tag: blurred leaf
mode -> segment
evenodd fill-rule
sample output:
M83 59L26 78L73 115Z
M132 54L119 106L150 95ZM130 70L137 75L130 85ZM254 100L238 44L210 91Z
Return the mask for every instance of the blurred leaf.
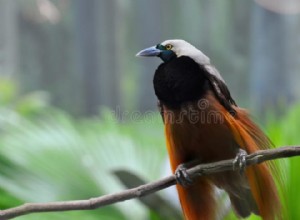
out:
M25 96L21 97L16 103L15 106L15 110L22 115L26 117L29 117L38 115L39 113L44 111L46 107L49 107L50 97L48 96L50 95L45 92L40 91L37 91L30 93Z
M151 210L155 212L152 215L155 213L155 217L153 216L153 219L162 219L160 220L167 219L178 220L182 219L182 216L177 209L170 204L170 203L165 200L157 193L153 193L153 194L138 198L141 202ZM126 187L127 188L131 188L139 186L148 183L148 182L142 179L136 175L134 173L127 170L117 170L113 172Z
M16 96L17 88L15 83L13 80L6 78L0 78L0 105L7 105L11 103L15 98Z

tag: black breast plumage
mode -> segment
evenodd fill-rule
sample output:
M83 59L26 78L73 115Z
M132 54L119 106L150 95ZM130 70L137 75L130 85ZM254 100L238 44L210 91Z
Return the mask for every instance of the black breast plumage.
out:
M155 73L153 82L154 84L155 93L160 101L165 105L169 107L176 108L180 107L180 105L186 102L197 100L201 98L205 93L208 88L209 83L203 72L207 71L192 59L186 56L181 56L181 57L173 59L169 62L163 63L158 67Z

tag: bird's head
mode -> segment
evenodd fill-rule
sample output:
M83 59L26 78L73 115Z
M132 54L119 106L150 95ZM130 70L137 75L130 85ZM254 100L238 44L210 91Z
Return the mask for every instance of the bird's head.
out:
M177 58L181 56L187 56L193 59L193 60L201 65L205 65L210 64L210 61L208 57L203 53L195 47L189 43L183 40L176 39L174 40L167 40L155 46L150 47L140 51L140 52L136 54L136 56L140 56L149 57L155 56L159 57L165 62L171 61L173 59Z

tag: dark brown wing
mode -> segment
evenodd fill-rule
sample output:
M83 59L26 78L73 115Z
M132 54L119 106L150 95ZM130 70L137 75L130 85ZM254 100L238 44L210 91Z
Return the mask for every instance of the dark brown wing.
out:
M233 106L237 106L236 102L234 100L231 96L230 92L227 86L224 81L223 81L216 76L208 72L206 72L206 76L210 83L212 87L214 93L219 102L223 105L225 109L229 111L231 115L236 116L236 111L233 107Z

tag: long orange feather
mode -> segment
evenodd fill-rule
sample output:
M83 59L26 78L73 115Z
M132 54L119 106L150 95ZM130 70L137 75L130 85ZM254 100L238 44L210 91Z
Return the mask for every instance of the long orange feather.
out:
M221 104L217 101L212 93L209 91L204 100L206 104L204 106L198 103L191 103L177 110L170 110L165 105L163 110L165 123L165 132L171 167L174 173L178 165L196 159L204 163L212 162L227 159L234 158L239 148L243 149L249 154L261 149L266 149L270 147L271 143L261 130L250 120L245 110L236 107L237 115L235 118L227 112ZM235 201L235 209L248 211L258 214L265 220L281 219L280 210L281 207L275 181L273 180L271 167L267 163L247 167L245 173L244 177L237 172L232 171L206 177L199 177L192 186L185 188L178 184L177 188L181 204L184 214L186 220L209 220L218 218L218 210L215 210L216 206L216 200L214 190L215 186L221 188L228 192L232 201Z

